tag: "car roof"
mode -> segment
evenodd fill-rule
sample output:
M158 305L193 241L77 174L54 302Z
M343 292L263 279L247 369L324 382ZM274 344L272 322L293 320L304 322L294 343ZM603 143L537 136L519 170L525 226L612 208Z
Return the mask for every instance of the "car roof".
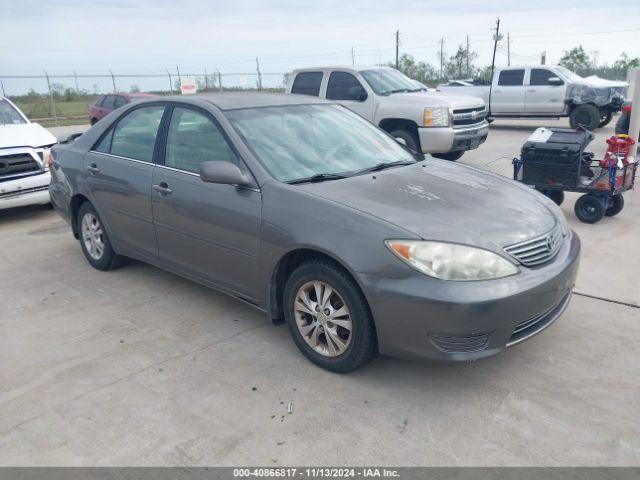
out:
M360 65L356 66L348 65L330 65L328 66L307 67L292 70L294 73L314 71L325 70L346 70L357 71L359 72L365 70L396 70L390 66L380 65Z
M295 105L318 104L328 104L332 103L312 96L291 94L256 92L245 92L203 93L180 96L164 97L163 100L180 101L187 101L190 99L197 99L205 101L214 105L222 110L226 110L263 107Z

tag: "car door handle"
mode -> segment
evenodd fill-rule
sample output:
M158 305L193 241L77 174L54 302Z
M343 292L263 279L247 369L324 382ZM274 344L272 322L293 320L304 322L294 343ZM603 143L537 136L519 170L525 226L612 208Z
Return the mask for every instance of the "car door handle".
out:
M86 166L86 170L90 172L92 174L96 174L100 172L100 170L95 163L93 163L91 164Z
M168 195L172 193L172 191L165 182L160 182L162 183L153 185L153 189L158 192L162 195Z

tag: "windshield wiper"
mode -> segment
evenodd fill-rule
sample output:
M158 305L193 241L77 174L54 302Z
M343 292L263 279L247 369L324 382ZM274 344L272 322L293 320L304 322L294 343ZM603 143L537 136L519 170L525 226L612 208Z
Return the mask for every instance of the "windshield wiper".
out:
M397 161L393 162L387 162L379 163L371 167L357 171L356 174L359 174L379 171L396 166L409 165L414 164L416 161Z
M406 93L411 91L412 90L405 88L401 88L403 89L398 89L390 90L382 92L383 95L388 95L398 93Z
M292 184L307 183L315 183L330 180L335 180L347 178L350 175L331 173L322 173L320 174L316 174L309 177L291 180L284 183Z

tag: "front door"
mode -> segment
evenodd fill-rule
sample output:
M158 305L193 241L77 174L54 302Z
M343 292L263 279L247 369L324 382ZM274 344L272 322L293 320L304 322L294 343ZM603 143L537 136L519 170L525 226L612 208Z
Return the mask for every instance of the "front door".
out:
M348 72L336 71L331 72L327 83L326 94L326 99L337 101L344 106L366 119L370 120L372 112L373 101L372 97L365 89L358 79L352 74Z
M153 259L157 257L157 245L152 221L151 196L152 173L154 168L153 159L157 135L165 107L161 105L151 105L131 110L106 132L98 143L86 156L84 174L91 196L91 200L106 226L111 239L118 252Z
M549 78L558 76L550 70L542 68L531 68L530 73L529 84L526 88L525 105L526 103L526 112L530 114L558 115L562 114L565 106L564 101L566 87L564 83L553 85L549 84Z
M218 123L209 113L196 108L174 107L168 124L163 164L157 165L153 175L153 216L161 261L176 269L253 300L259 298L258 275L258 258L261 215L261 193L256 189L218 184L204 183L199 176L200 164L205 161L227 161L237 164L242 170L246 168L226 137Z

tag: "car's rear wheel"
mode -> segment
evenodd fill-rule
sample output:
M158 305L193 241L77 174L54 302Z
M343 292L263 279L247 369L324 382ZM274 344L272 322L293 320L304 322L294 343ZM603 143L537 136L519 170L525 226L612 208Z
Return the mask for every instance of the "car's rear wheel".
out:
M118 267L123 263L123 258L115 253L112 247L106 231L100 218L94 208L89 202L85 202L80 207L77 218L77 228L81 247L86 258L93 267L100 270L110 270Z
M350 275L341 268L327 261L321 260L314 260L302 264L293 272L286 283L284 295L285 303L285 316L295 343L304 355L315 364L330 371L345 373L353 370L367 363L377 352L377 342L372 318L367 301Z
M600 122L598 126L600 128L605 126L611 122L613 116L611 112L606 112L601 115Z
M440 153L436 153L430 154L434 157L437 158L451 161L455 161L461 158L465 152L466 151L451 151L453 152Z
M595 130L598 126L600 124L601 118L599 109L593 105L585 104L586 105L581 105L574 108L570 115L570 126L573 128L577 128L581 126L591 131Z

